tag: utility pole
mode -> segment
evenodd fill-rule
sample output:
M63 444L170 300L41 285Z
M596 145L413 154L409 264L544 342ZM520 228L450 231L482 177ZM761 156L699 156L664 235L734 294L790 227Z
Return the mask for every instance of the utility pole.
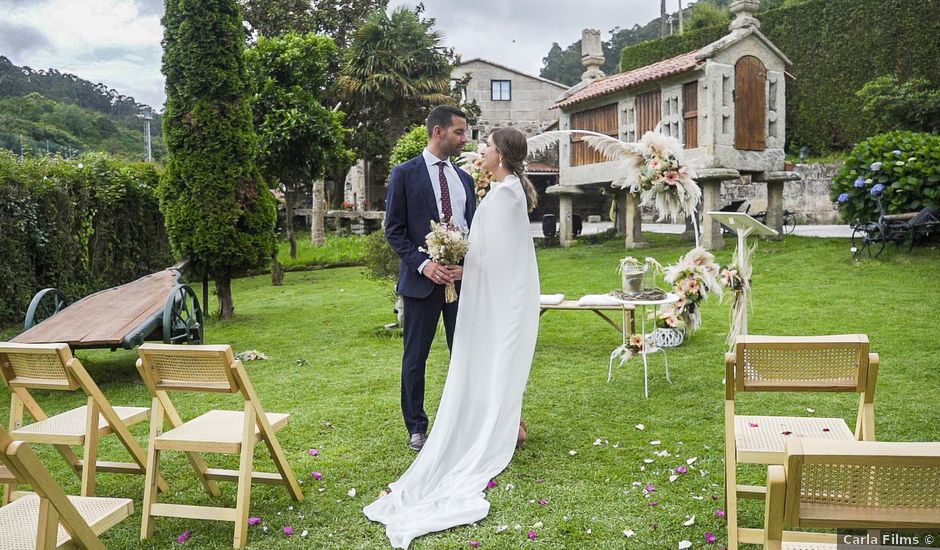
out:
M683 19L683 13L682 0L678 0L678 5L679 9L678 13L679 21L679 33L680 35L684 34Z
M146 141L147 161L152 162L151 133L151 128L150 123L153 117L151 109L147 107L140 112L137 116L145 121L146 131Z

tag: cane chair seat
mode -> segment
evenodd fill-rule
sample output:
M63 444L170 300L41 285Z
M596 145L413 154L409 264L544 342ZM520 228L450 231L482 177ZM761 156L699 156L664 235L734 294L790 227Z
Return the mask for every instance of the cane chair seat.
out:
M0 546L5 550L35 550L39 523L40 497L31 493L0 508ZM121 498L87 497L70 496L67 498L96 535L100 535L133 513L133 503L131 499ZM58 548L70 542L72 537L63 526L59 523L56 544Z
M169 449L181 451L224 453L231 454L240 453L242 444L242 427L244 423L244 411L211 410L177 427L166 432L154 439L157 449ZM289 424L290 414L266 412L266 417L274 431L278 432ZM261 433L256 425L254 445L261 441Z
M87 406L82 406L11 431L11 435L16 439L31 442L55 444L83 445L86 438ZM147 419L149 415L149 407L134 407L114 406L113 409L119 419L127 425L132 425ZM100 415L98 421L99 429L98 436L104 436L110 434L112 430L106 418Z
M855 441L856 437L843 418L790 417L784 416L735 416L734 421L735 444L737 451L737 459L739 463L759 464L783 464L787 440L795 437L834 440Z

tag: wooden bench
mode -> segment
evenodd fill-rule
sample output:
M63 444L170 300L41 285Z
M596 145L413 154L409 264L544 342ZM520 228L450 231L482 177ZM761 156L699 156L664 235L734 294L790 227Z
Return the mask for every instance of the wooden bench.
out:
M623 317L623 321L629 328L631 334L635 332L634 306L630 305L620 305L616 304L604 305L580 305L577 300L564 300L557 304L541 304L540 317L550 310L583 311L591 311L600 317L616 330L619 334L623 334L623 328L603 312L608 311L615 311L622 312Z

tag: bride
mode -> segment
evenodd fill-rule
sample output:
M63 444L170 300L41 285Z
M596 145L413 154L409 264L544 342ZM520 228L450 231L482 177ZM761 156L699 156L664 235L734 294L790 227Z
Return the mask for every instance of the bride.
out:
M535 190L524 174L523 162L527 155L526 135L513 128L501 128L493 132L483 153L483 167L493 173L495 180L477 209L469 238L470 248L466 257L451 360L435 424L422 451L398 481L390 484L390 492L363 509L368 519L386 524L386 533L393 547L406 549L413 539L427 533L477 521L487 516L490 505L483 492L489 480L498 475L511 460L519 433L522 400L536 344L539 318L539 278L527 214L536 204Z

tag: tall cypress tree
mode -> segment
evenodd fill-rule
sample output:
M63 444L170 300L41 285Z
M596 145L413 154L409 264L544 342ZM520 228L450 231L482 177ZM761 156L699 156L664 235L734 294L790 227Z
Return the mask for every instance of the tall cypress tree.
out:
M163 23L165 27L163 69L166 80L167 97L163 128L168 157L160 188L161 207L165 216L168 235L177 254L189 259L196 274L207 274L216 281L220 318L227 319L235 315L230 285L233 276L248 269L267 264L274 249L275 202L255 166L256 142L252 127L252 116L247 100L246 72L243 53L246 36L237 0L167 0Z

